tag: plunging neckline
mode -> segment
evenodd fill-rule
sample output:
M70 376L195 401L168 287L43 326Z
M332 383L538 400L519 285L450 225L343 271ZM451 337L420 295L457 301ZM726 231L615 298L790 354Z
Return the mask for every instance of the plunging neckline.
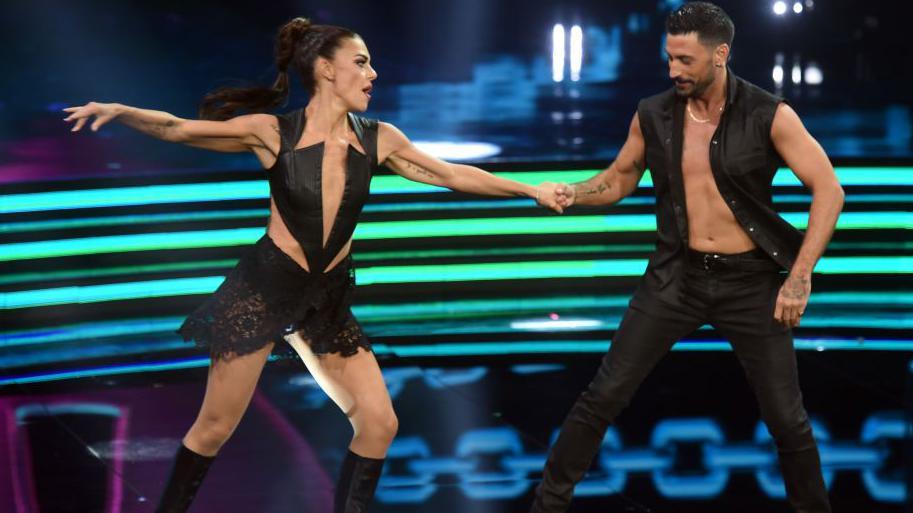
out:
M346 146L346 159L343 165L343 187L341 196L328 231L325 230L324 191L323 168L325 153L326 139L306 146L292 148L293 153L305 152L314 150L320 153L317 163L317 176L320 187L319 196L319 208L321 216L320 251L326 251L329 247L330 243L337 229L340 213L347 200L347 193L350 189L352 177L349 160L353 153L364 159L368 159L368 155L358 150L348 139ZM300 143L302 137L306 129L307 119L305 111L301 110L300 131L296 136L296 144ZM347 125L363 147L364 145L355 129L351 113L346 113L346 119ZM312 265L308 254L304 254L309 267ZM335 259L338 255L334 254L330 260Z
M295 145L292 149L293 152L297 152L325 146L326 140L316 142L306 146L298 147L302 137L306 129L307 117L303 108L300 115L301 117L301 127L300 132L296 134ZM360 145L364 146L363 141L358 136L357 132L354 128L354 124L351 113L346 113L346 122L348 127L354 134ZM347 139L347 150L352 150L366 159L368 156L364 151L358 150L352 142Z

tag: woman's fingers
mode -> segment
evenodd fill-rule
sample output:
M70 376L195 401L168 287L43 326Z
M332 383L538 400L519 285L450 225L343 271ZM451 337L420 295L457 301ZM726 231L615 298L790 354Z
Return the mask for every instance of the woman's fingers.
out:
M114 116L106 112L93 102L82 106L64 108L63 111L70 114L63 121L70 122L76 121L71 130L73 132L79 132L95 115L95 120L91 123L90 128L92 131L96 131L105 124L109 122Z
M110 121L111 117L107 115L102 116L98 116L92 124L90 128L93 132L98 130L101 126Z
M77 132L82 129L82 128L88 120L88 118L86 117L82 117L77 120L74 126L71 130L73 132Z

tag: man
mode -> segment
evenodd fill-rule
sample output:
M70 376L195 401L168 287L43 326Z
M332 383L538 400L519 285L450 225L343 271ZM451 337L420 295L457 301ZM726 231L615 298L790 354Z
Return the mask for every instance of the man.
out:
M532 509L536 513L566 511L576 483L584 477L609 425L628 402L644 378L676 341L708 322L730 341L759 403L761 415L775 441L789 503L797 513L831 512L817 450L799 388L791 328L799 325L810 294L812 272L832 234L843 203L843 191L822 148L807 132L797 115L783 100L733 75L727 67L734 31L732 21L717 5L691 1L669 15L666 24L669 74L674 88L641 101L630 125L629 135L615 162L592 179L558 189L564 205L612 205L634 191L646 167L650 168L655 189L658 234L657 249L594 379L574 404L549 455ZM771 179L783 161L814 194L805 238L772 210ZM779 271L789 270L785 281Z

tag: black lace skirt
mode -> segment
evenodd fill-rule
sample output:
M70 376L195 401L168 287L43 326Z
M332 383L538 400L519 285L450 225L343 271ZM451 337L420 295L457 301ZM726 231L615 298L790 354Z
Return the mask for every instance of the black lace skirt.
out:
M178 331L186 341L194 340L198 346L209 348L213 358L252 353L272 342L283 348L283 336L299 331L315 354L339 353L343 356L353 356L360 347L370 350L371 346L351 311L351 298L355 288L354 267L349 256L327 273L309 272L278 248L265 234L242 258L215 292L186 319Z

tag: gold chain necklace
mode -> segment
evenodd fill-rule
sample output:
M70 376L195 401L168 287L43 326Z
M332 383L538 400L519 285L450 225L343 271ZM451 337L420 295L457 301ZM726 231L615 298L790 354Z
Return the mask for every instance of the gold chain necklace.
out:
M686 109L689 116L692 120L698 123L707 123L712 120L710 117L703 119L697 118L693 113L690 106L690 99L686 104ZM719 112L722 112L723 108L723 104L719 108Z

